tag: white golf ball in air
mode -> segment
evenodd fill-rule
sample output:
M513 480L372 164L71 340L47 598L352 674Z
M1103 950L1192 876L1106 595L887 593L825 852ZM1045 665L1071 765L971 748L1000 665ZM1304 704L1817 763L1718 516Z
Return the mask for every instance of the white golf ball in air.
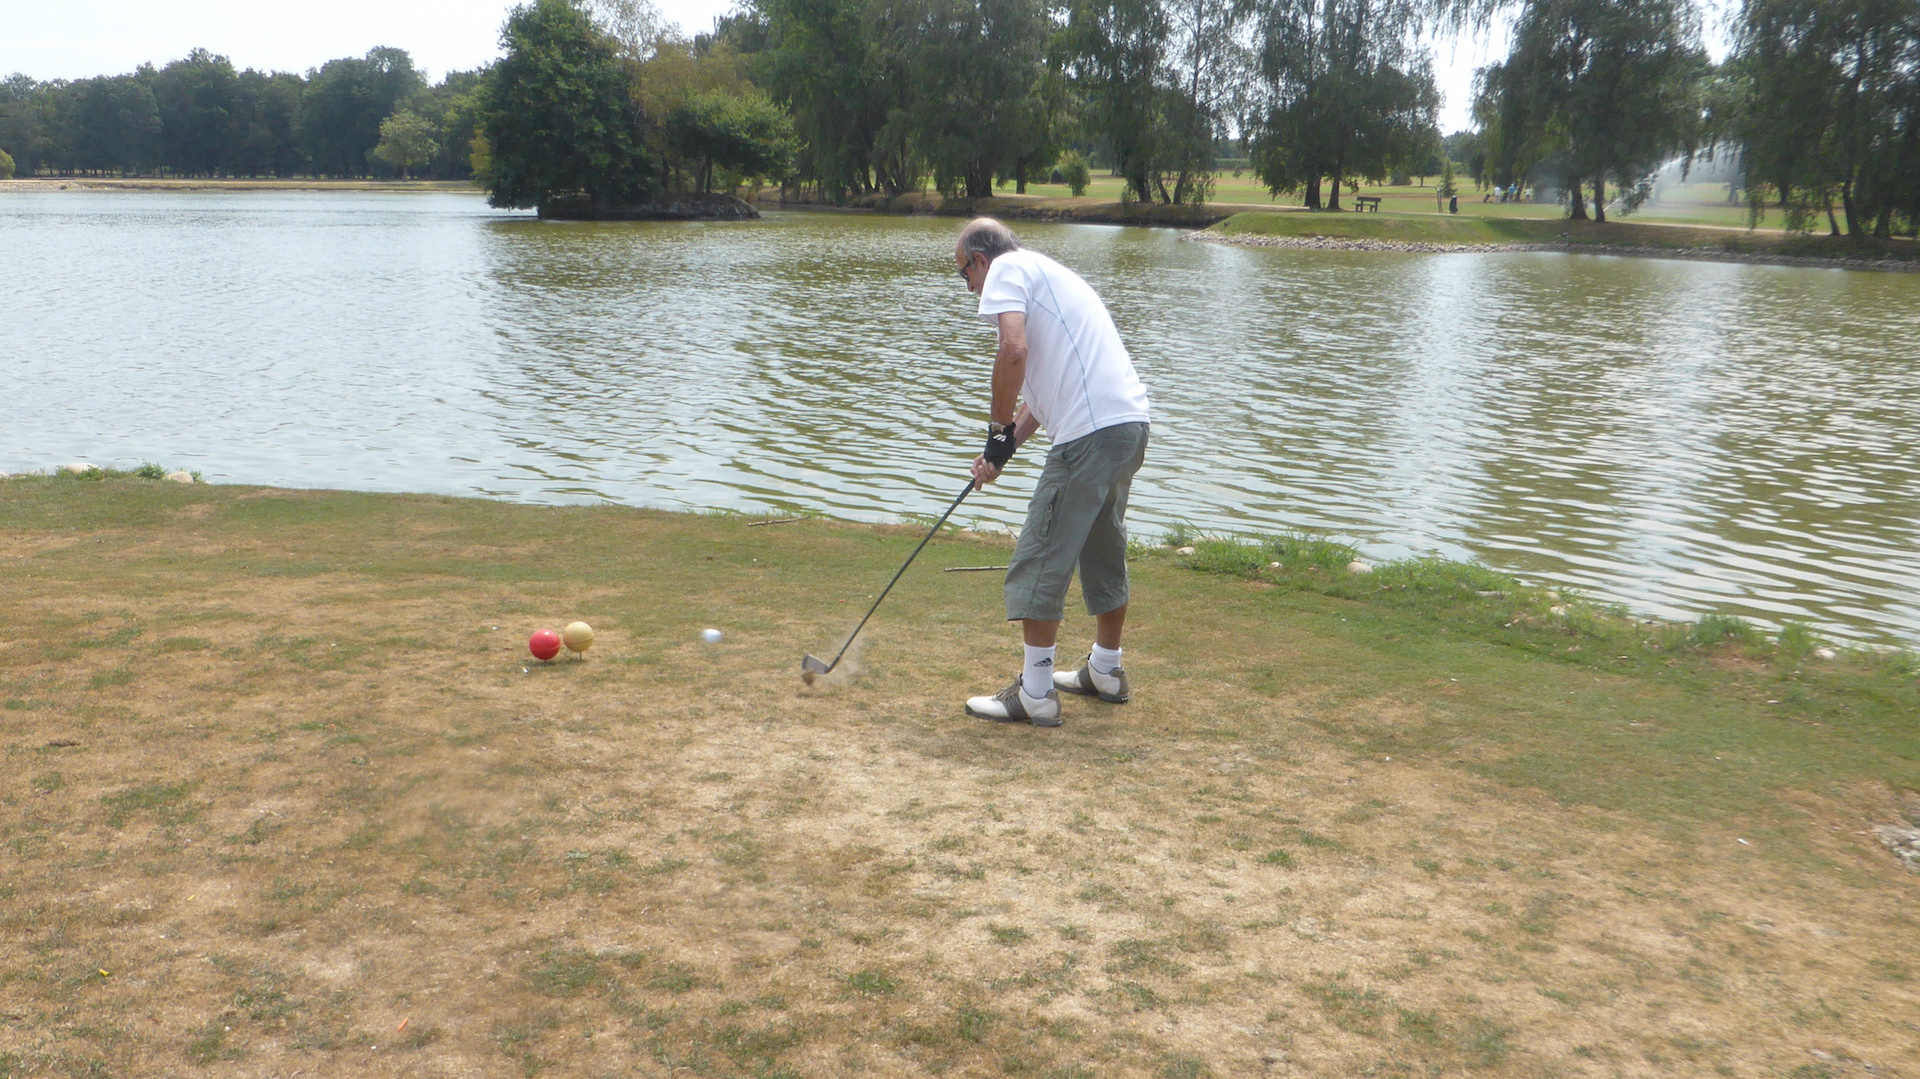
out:
M722 639L722 632L715 628L709 628L702 631L701 636L704 641L710 644L719 643Z

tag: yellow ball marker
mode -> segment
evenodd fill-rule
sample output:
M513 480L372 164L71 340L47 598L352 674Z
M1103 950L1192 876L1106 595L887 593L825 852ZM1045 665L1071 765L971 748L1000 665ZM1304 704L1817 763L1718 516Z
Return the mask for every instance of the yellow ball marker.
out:
M594 631L590 625L581 621L576 621L567 625L562 632L562 640L567 648L577 654L585 652L594 642Z

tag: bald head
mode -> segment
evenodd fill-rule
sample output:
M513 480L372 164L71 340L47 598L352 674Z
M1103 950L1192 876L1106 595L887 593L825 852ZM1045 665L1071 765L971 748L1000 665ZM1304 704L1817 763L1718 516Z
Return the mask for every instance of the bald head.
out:
M989 261L1002 254L1019 249L1020 245L1013 232L995 218L980 217L971 220L964 225L960 233L957 245L957 255L964 261L971 261L973 254L984 254Z

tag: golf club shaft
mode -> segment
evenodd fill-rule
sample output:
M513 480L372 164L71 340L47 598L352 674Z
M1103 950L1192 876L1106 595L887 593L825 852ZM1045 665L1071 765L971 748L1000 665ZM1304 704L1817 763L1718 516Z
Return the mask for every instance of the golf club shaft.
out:
M974 487L974 482L970 477L968 482L914 550L879 595L872 606L846 640L828 667L829 672L835 667L874 612L913 561Z

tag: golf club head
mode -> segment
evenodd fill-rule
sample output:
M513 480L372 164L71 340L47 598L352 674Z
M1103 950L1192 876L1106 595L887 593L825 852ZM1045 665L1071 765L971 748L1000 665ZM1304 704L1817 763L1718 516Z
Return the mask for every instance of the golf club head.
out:
M829 674L832 666L810 654L806 654L802 660L802 671L819 675Z

